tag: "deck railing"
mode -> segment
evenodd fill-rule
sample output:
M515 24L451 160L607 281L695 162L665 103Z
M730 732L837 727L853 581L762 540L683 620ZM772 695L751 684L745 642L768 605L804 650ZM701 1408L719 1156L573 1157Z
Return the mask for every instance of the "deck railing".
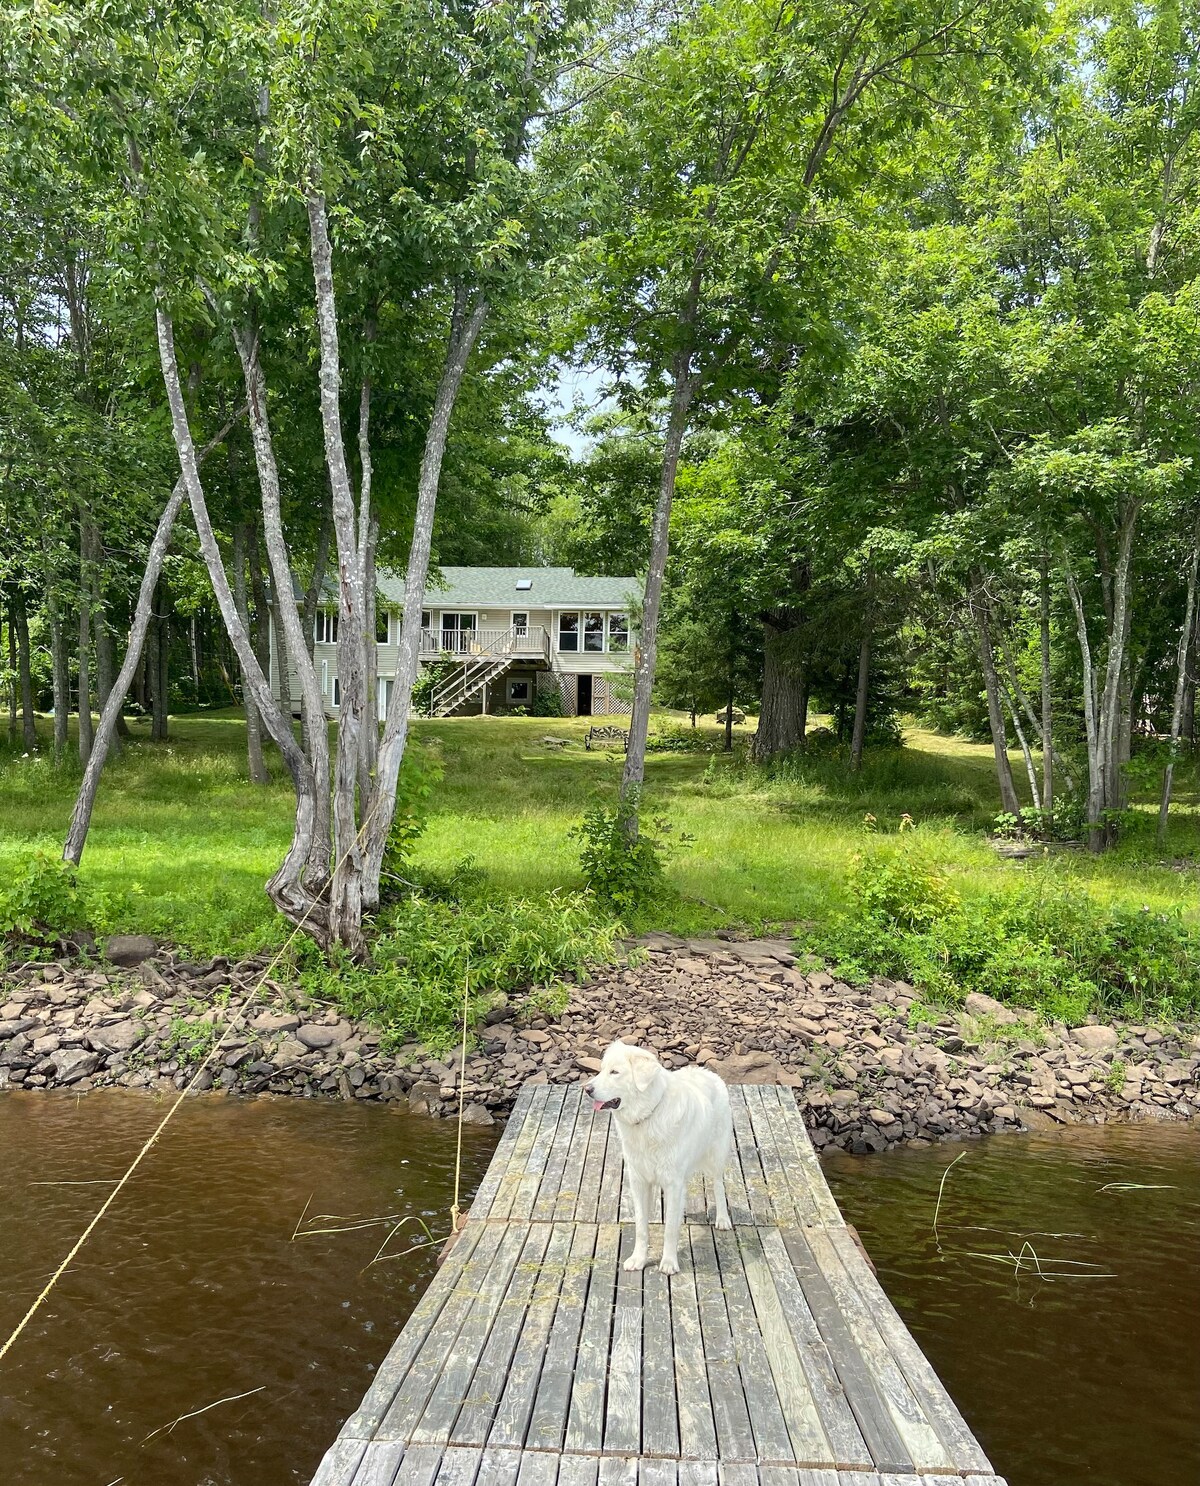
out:
M529 625L504 628L482 628L467 630L422 630L420 654L427 658L443 655L466 658L496 655L549 659L549 633L543 625Z

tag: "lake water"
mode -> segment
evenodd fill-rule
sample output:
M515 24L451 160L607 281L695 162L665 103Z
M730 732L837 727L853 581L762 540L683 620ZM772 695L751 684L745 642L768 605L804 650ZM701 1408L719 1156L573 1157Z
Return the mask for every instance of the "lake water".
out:
M381 1217L420 1217L437 1238L447 1233L454 1172L454 1126L375 1105L191 1099L0 1369L0 1483L4 1486L269 1486L308 1481L323 1451L359 1400L433 1270L435 1247L371 1265L391 1224L352 1225ZM847 1216L857 1225L891 1295L1010 1486L1162 1486L1200 1481L1200 1133L1185 1127L1110 1127L827 1160L825 1169ZM4 1198L0 1237L0 1338L7 1335L166 1108L153 1098L115 1089L83 1095L0 1094L0 1157ZM488 1164L496 1132L465 1130L464 1204ZM388 1245L395 1252L425 1237L411 1222ZM936 1239L931 1224L943 1172L964 1151L946 1179Z
M215 1097L189 1100L0 1368L0 1481L11 1486L273 1486L308 1481L326 1447L355 1407L434 1269L435 1248L371 1265L391 1225L292 1239L306 1205L305 1230L391 1215L421 1217L438 1238L448 1233L456 1132L451 1122L417 1118L385 1107L295 1100L239 1101ZM165 1110L165 1103L116 1089L82 1095L0 1094L0 1160L4 1197L0 1236L0 1336L6 1337L108 1192L102 1182L122 1172ZM494 1130L465 1129L465 1192L473 1192L495 1146ZM388 1245L396 1252L425 1237L411 1222ZM168 1427L181 1416L242 1392L249 1395Z
M857 1226L884 1286L1009 1486L1193 1486L1200 1481L1200 1132L1186 1125L1101 1127L993 1139L868 1157L829 1156L823 1167L846 1217ZM941 1180L949 1162L966 1151L946 1177L936 1238L932 1226Z

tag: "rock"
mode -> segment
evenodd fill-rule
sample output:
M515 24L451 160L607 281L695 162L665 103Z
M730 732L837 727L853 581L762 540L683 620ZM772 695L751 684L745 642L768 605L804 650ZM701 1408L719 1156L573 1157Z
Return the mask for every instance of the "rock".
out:
M352 1029L348 1022L341 1022L334 1026L306 1024L300 1026L296 1032L296 1039L307 1049L323 1049L339 1045L349 1039Z
M579 1068L587 1073L595 1074L600 1072L601 1066L601 1060L590 1056L581 1056L576 1057L576 1063Z
M22 1017L0 1022L0 1041L5 1041L39 1025L38 1018Z
M1097 1025L1075 1027L1070 1034L1072 1040L1090 1052L1099 1053L1115 1049L1119 1040L1117 1031L1112 1027Z
M493 1116L484 1104L477 1102L473 1102L465 1106L462 1116L463 1123L482 1126L489 1126L494 1124Z
M93 1073L100 1064L100 1054L79 1048L59 1049L49 1056L54 1067L55 1081L61 1085L68 1085Z
M249 1024L252 1030L262 1033L292 1032L301 1026L301 1018L293 1013L283 1013L264 1011L252 1019Z
M130 1018L111 1025L94 1027L86 1034L93 1049L103 1052L128 1052L145 1038L146 1030L142 1023Z
M295 1063L304 1057L309 1050L297 1038L285 1037L275 1051L271 1060L276 1067L285 1067Z
M984 994L975 992L967 996L964 1005L966 1013L973 1017L987 1017L1001 1024L1008 1025L1017 1022L1018 1018L1014 1012L997 1000Z
M157 952L157 945L154 939L146 935L116 935L107 939L104 946L104 955L111 963L127 968L132 968L153 957Z

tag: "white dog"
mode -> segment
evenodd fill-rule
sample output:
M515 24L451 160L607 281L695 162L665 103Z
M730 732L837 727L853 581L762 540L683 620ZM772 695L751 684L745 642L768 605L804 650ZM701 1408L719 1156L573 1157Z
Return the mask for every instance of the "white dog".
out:
M624 1268L639 1271L647 1265L649 1246L649 1211L654 1191L661 1189L664 1195L664 1242L659 1271L669 1275L678 1273L678 1244L688 1180L699 1171L713 1182L716 1202L715 1225L719 1230L732 1227L723 1182L732 1142L732 1120L728 1092L722 1080L713 1072L694 1066L671 1072L663 1067L654 1052L617 1041L605 1051L599 1074L584 1087L596 1110L611 1109L619 1132L635 1210L635 1247Z

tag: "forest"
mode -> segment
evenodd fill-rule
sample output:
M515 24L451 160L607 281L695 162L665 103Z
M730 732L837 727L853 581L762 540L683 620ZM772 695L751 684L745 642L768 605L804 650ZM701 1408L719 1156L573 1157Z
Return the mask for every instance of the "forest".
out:
M234 706L245 719L245 776L290 784L291 839L270 872L270 902L319 946L363 957L404 821L430 788L410 762L422 595L441 564L572 564L579 573L640 575L629 742L614 800L589 818L595 880L644 886L661 869L643 790L661 708L691 714L751 715L743 765L767 781L806 757L848 780L901 744L906 726L991 744L994 830L1032 842L1078 841L1099 857L1144 824L1165 844L1173 794L1195 751L1200 549L1200 264L1197 11L1186 2L1051 4L1030 0L842 0L806 10L779 0L260 3L213 0L167 8L32 0L0 9L0 183L8 249L0 266L0 675L10 760L45 755L75 800L62 856L79 865L105 767L123 748L168 746L179 715ZM405 574L400 670L377 728L375 578L379 566ZM324 592L336 593L341 709L329 729L313 658L313 622ZM303 700L299 730L279 706L266 673L274 649Z

